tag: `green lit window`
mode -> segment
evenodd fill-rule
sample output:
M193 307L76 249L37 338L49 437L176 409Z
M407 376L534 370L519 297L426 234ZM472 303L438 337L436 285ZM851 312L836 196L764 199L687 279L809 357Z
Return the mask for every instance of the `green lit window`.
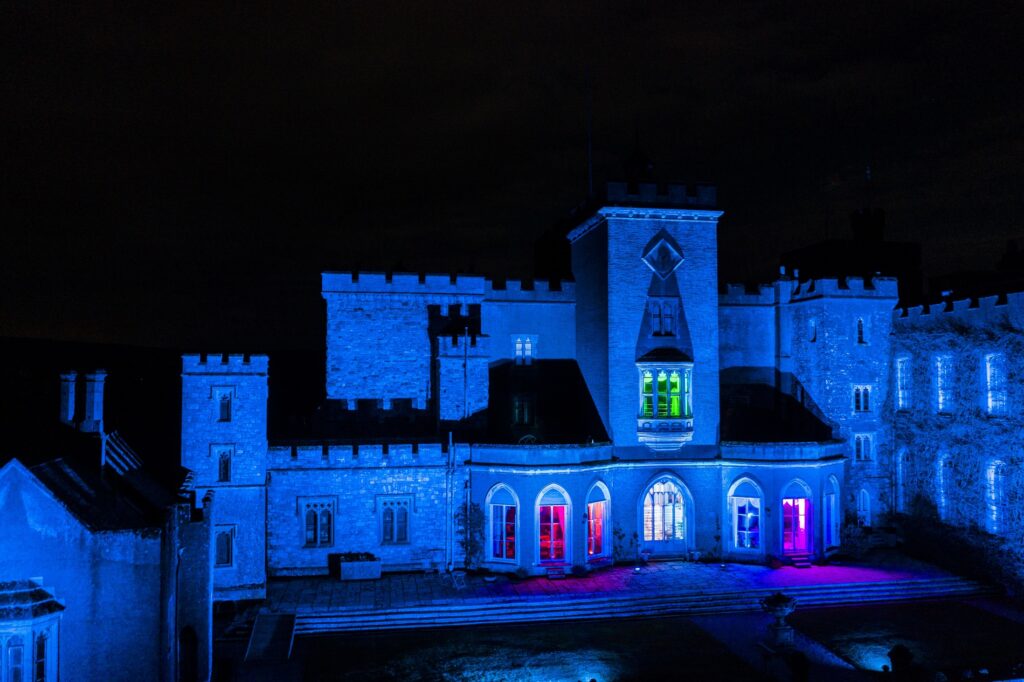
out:
M642 379L642 403L641 414L648 417L653 415L653 374L649 371L644 371Z
M659 370L657 378L658 417L668 416L668 377L667 373Z
M692 377L691 372L687 371L684 375L684 381L685 385L684 388L684 416L688 418L692 416Z
M670 374L669 381L669 392L670 416L678 418L681 414L681 385L679 372L674 371Z

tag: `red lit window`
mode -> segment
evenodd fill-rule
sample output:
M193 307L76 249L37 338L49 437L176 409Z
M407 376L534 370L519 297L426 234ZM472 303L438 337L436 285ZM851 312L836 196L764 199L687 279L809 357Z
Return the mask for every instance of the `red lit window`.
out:
M541 561L563 560L565 556L565 521L566 505L562 504L555 505L541 505L539 509L540 529L540 557Z
M589 557L599 556L603 554L604 525L605 517L605 501L590 502L587 506L588 531L587 546L587 552Z

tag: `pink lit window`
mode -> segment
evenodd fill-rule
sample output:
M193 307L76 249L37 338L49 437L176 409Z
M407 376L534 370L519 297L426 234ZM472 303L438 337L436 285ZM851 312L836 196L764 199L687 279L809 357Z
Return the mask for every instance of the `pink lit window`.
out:
M805 552L809 550L809 530L808 526L810 505L808 498L783 498L783 548L785 552Z
M604 523L605 513L605 501L598 501L587 504L588 534L588 543L587 548L588 556L600 556L603 552Z
M565 519L566 505L541 505L539 509L540 529L540 559L544 561L563 560L565 556Z

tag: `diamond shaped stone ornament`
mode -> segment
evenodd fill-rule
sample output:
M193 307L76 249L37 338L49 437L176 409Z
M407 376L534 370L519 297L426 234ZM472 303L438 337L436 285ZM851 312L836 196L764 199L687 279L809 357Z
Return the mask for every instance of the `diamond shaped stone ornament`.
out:
M682 251L672 238L662 230L642 256L643 261L663 280L668 278L683 261Z

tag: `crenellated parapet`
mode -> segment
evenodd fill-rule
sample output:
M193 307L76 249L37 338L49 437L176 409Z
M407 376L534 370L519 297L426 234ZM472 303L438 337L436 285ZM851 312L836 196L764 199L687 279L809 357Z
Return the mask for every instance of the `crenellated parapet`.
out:
M646 183L608 182L606 188L606 199L609 204L645 204L675 207L681 206L714 207L717 203L717 189L715 185L699 183L688 184L672 183L661 185L657 183Z
M466 356L488 358L490 350L490 338L480 335L438 336L438 356L443 357L456 357L460 358Z
M269 359L267 355L233 354L202 354L186 354L182 356L182 370L184 374L266 374L268 370Z
M726 284L725 292L719 294L719 306L768 306L775 305L778 301L776 288L769 284L761 284L752 289L742 284Z
M1005 294L949 301L926 305L898 308L893 313L893 321L897 328L953 322L974 326L982 326L997 321L1008 321L1020 328L1024 323L1024 291Z
M812 279L803 281L793 280L784 280L779 282L783 297L792 302L817 298L855 298L898 299L898 284L896 278L876 276L868 278L852 277Z
M347 294L374 297L385 297L406 296L425 297L433 302L464 301L476 302L483 297L487 288L485 277L476 275L422 274L410 273L346 272L323 272L322 277L322 294L326 297L333 294Z
M568 303L575 302L576 294L575 283L570 281L533 280L532 285L529 281L507 280L504 285L488 280L485 296L486 301L531 302L539 302Z
M269 448L269 469L351 469L447 466L449 457L448 452L440 443L364 444L323 444L275 445Z

